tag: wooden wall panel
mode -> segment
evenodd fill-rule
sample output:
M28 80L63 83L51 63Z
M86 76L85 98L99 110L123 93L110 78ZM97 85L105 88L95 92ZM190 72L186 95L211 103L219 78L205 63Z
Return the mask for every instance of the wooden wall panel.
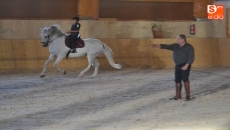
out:
M194 19L193 14L193 2L155 2L147 1L143 2L139 1L101 1L100 6L99 17L102 18L116 18L119 20L132 20L136 19L149 20L159 19L176 20L192 20Z
M222 66L226 67L230 67L230 59L229 61L230 57L230 52L229 50L230 46L229 42L230 44L230 38L220 38L218 43L219 43L220 52L221 64Z
M141 2L145 1L146 3L146 1L157 2L194 2L194 0L100 0L103 1L143 1Z
M78 12L80 17L92 17L92 19L98 19L99 14L100 0L79 0L78 7Z
M230 8L226 8L226 37L230 38Z
M207 18L207 5L212 5L214 1L215 0L194 0L194 9L193 7L194 12L192 13L194 13L194 17L197 18Z
M71 19L72 17L77 15L78 13L77 4L78 6L78 0L0 0L0 18L3 19Z
M171 43L175 42L175 38L161 39L116 39L111 38L107 39L99 39L108 45L114 52L114 59L116 63L121 63L125 67L146 67L146 66L154 68L173 68L174 64L172 58L172 52L170 51L159 49L155 49L150 47L151 43L157 43L155 44L166 43ZM41 47L40 40L0 40L0 70L15 69L42 69L49 55L48 48ZM227 43L229 43L230 39L225 38L221 39L215 38L187 38L188 42L192 44L195 49L195 59L193 67L207 67L224 66L229 67L230 63L228 59L230 58L230 53L228 48L230 47ZM68 68L73 69L79 68L87 66L87 60L85 56L80 58L71 58L65 59L60 62L60 66L64 69ZM98 58L101 67L109 66L111 68L105 56ZM49 64L49 68L52 68L54 71L53 62Z

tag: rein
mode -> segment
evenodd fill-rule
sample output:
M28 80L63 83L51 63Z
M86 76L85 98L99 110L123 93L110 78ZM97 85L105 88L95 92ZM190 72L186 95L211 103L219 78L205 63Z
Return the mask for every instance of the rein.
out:
M56 39L66 34L67 33L64 33L55 38L51 40L50 41L50 36L49 35L47 36L48 38L46 42L41 42L45 44L44 47L49 46L47 45Z
M62 36L66 34L67 33L64 33L62 34L48 42L49 43Z

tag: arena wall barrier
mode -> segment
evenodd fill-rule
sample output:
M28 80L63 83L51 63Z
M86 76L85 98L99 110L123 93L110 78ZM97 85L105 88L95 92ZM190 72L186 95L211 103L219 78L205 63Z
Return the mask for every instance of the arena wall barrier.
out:
M153 48L151 48L151 43L157 43L155 44L166 43L173 43L175 40L175 38L170 38L166 39L99 39L108 45L114 52L114 58L115 62L120 63L125 67L154 68L160 69L169 68L173 68L174 64L172 58L172 53L171 51ZM46 60L48 59L49 53L48 49L41 46L40 39L32 39L28 40L0 40L0 70L15 69L42 69ZM193 45L195 49L195 61L192 67L199 67L197 68L206 67L210 67L221 66L230 67L230 54L229 50L230 46L228 43L230 43L230 39L208 38L188 38L187 41ZM60 62L59 66L63 68L67 68L72 69L82 67L86 67L87 63L86 57L82 57L78 58L74 58L64 59ZM98 59L101 67L105 66L109 66L108 62L104 56L100 56ZM53 62L51 62L48 67L53 69Z

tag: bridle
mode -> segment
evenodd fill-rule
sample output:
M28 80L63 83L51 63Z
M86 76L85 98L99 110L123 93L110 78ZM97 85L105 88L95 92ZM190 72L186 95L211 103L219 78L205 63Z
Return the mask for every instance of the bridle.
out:
M44 44L41 46L46 47L48 46L48 45L51 41L50 40L50 36L48 35L44 37L48 39L47 40L46 42L40 42Z
M51 40L50 39L50 35L45 36L46 39L47 37L47 41L45 42L40 42L44 44L41 46L46 47L47 47L49 43L50 43L56 39L66 34L67 33L64 33L55 38Z

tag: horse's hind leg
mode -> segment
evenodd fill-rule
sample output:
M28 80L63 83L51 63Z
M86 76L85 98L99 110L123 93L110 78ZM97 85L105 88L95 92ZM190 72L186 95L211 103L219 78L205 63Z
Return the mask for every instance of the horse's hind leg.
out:
M78 77L81 78L82 78L84 73L88 71L92 65L93 61L93 59L94 59L92 55L87 55L88 62L88 66L83 70L81 72Z
M41 78L46 76L45 75L45 74L48 64L56 57L52 54L51 53L48 59L45 63L44 67L40 76Z
M99 63L96 58L94 58L93 63L94 67L95 67L93 75L89 77L95 77L97 75L99 67Z
M59 55L54 63L54 66L58 72L60 72L64 74L66 74L66 71L61 69L58 67L58 63L66 56L64 55Z

